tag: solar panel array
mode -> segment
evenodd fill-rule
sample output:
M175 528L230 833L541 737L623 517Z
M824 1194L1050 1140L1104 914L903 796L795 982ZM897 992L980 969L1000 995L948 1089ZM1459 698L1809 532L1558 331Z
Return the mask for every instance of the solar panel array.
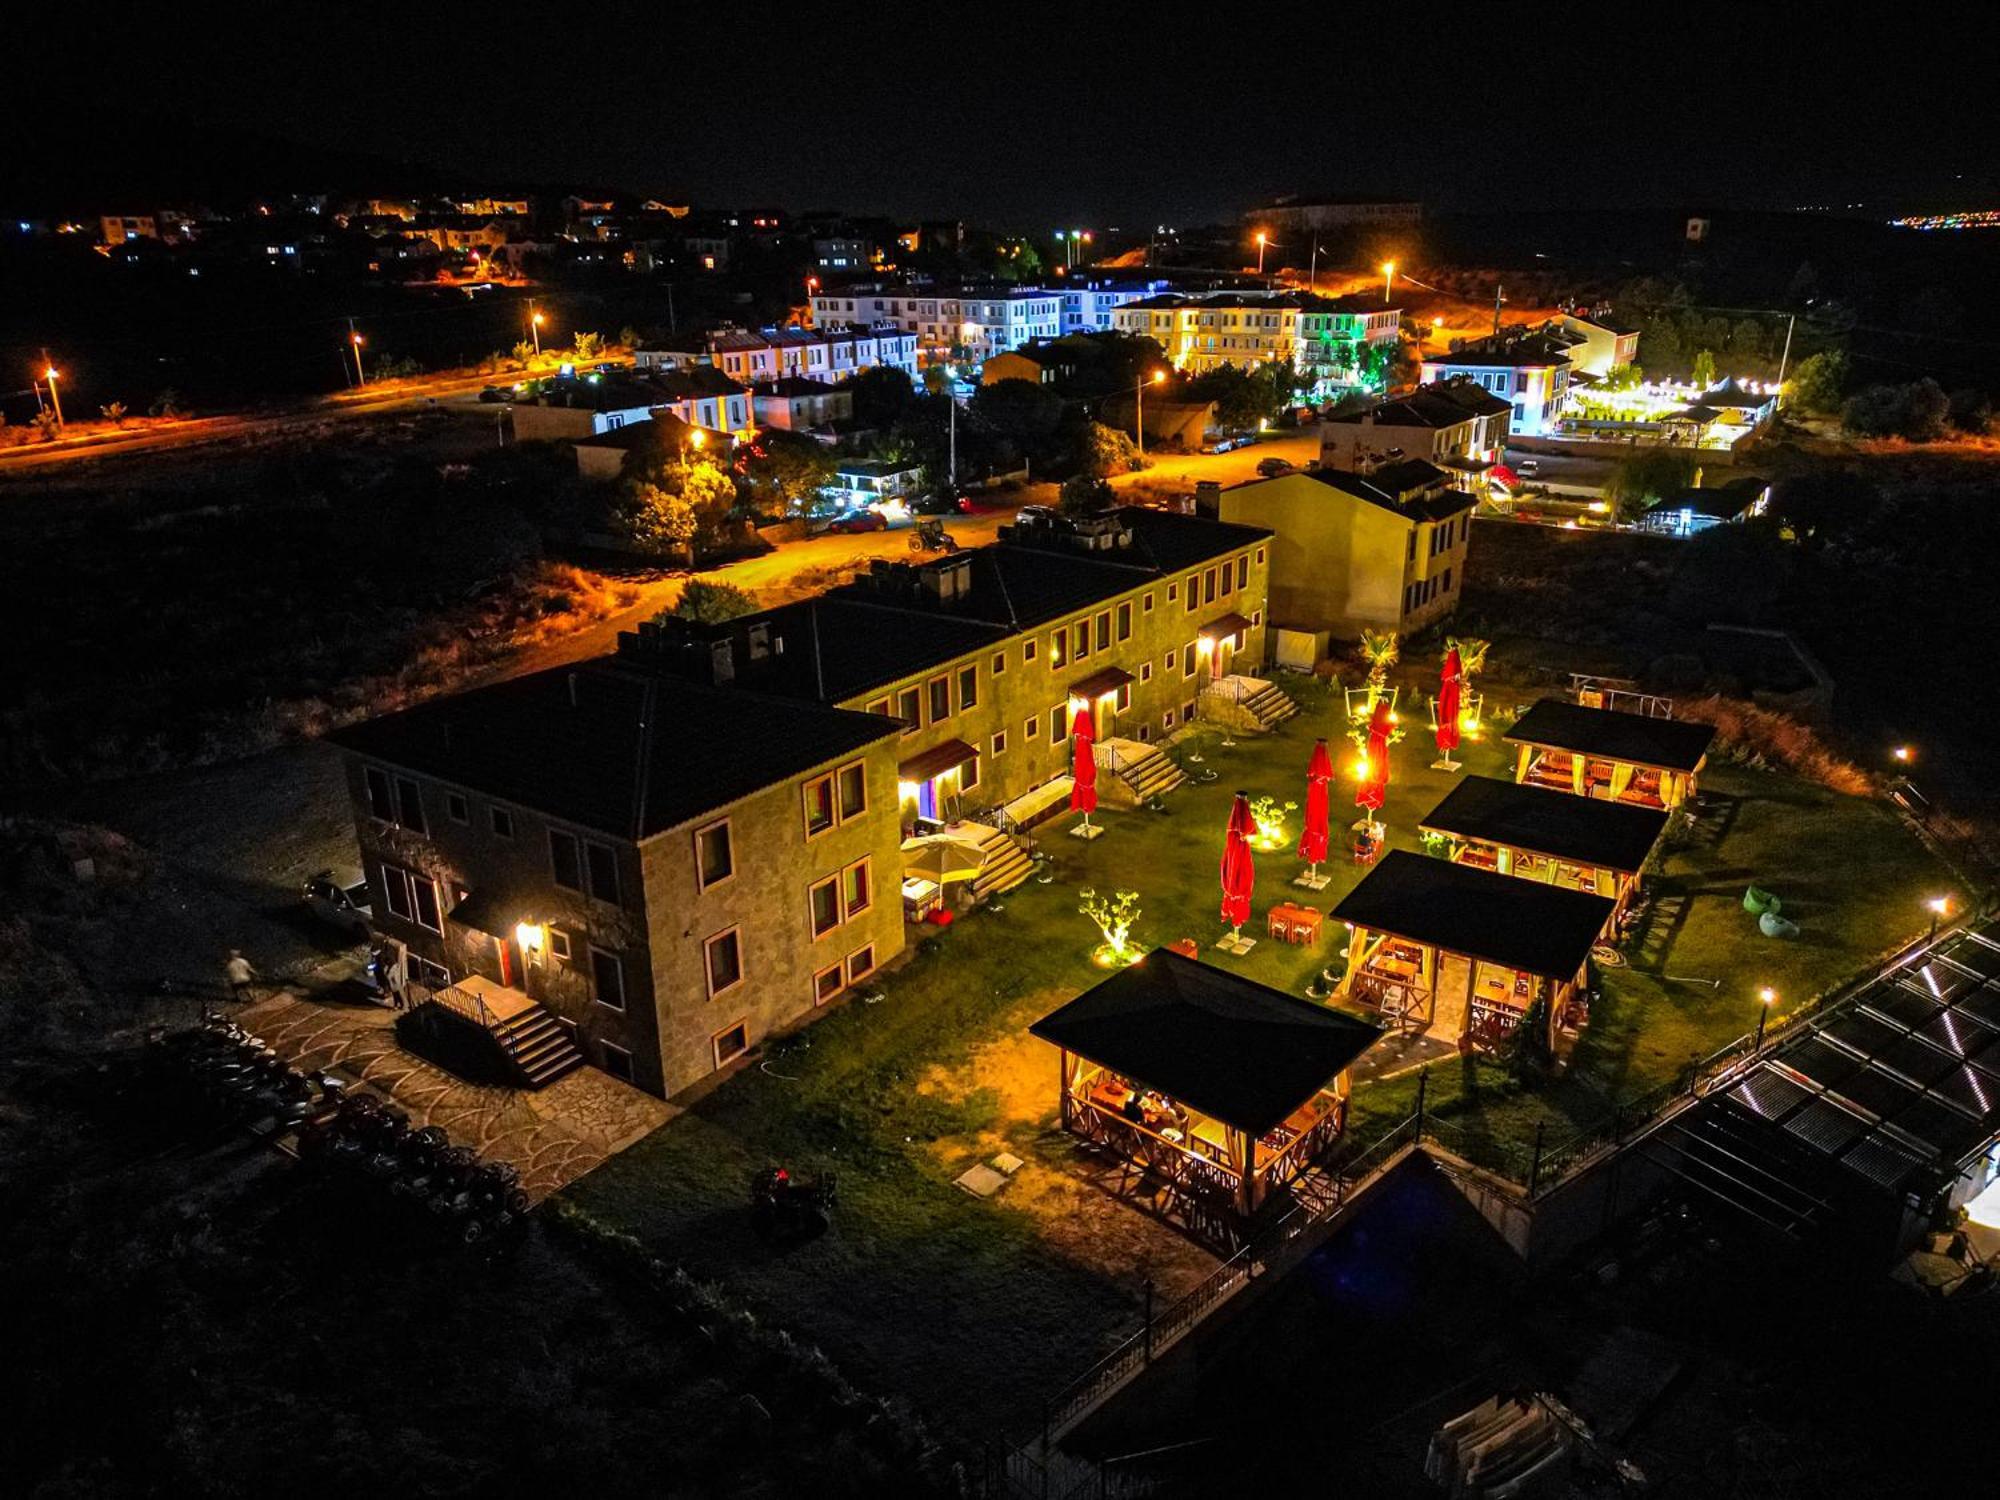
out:
M1780 1046L1726 1092L1727 1103L1882 1188L1897 1190L1918 1170L1932 1166L1953 1167L1989 1144L2000 1131L2000 942L1985 931L1963 933L1873 986L1839 1013Z

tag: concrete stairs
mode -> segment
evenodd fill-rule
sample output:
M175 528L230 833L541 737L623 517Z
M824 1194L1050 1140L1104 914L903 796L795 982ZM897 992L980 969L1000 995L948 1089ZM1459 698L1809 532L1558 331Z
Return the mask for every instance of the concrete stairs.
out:
M1231 674L1212 683L1204 690L1200 703L1202 718L1245 732L1269 732L1300 713L1297 704L1272 682L1239 674Z
M1097 751L1100 771L1110 773L1109 778L1100 777L1100 789L1107 799L1138 808L1186 784L1187 777L1175 761L1156 746L1122 738L1101 741Z
M581 1066L585 1060L567 1029L545 1009L536 1006L496 1024L494 1034L521 1074L526 1087L540 1088Z
M982 869L973 882L972 893L976 901L1012 890L1024 883L1034 872L1034 863L1020 842L1002 830L982 826L984 835L978 843L985 860Z

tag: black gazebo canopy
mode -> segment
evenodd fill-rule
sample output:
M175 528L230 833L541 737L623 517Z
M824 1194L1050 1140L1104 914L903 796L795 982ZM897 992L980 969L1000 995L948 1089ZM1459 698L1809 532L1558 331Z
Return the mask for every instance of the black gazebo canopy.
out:
M1568 981L1582 966L1616 905L1608 898L1481 870L1400 849L1389 853L1332 911L1333 918L1366 929L1504 965L1527 974Z
M1625 874L1638 873L1663 833L1670 817L1664 810L1582 797L1491 778L1467 777L1419 822L1422 828Z
M1675 772L1693 772L1700 764L1717 732L1711 725L1580 705L1554 699L1541 699L1522 715L1504 737L1508 742L1533 745Z
M1364 1053L1383 1033L1374 1025L1161 948L1031 1025L1031 1034L1176 1099L1221 1122L1257 1137L1286 1119Z

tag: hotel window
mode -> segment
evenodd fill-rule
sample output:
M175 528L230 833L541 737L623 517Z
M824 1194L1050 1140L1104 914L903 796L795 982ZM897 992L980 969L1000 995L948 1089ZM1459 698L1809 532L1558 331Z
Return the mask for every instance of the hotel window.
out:
M1261 566L1265 561L1265 549L1261 547L1256 550L1256 561Z
M1164 655L1163 664L1164 670L1171 672L1175 666L1178 654L1177 650L1170 648Z
M712 1037L712 1044L716 1067L720 1068L748 1051L747 1020L743 1020Z
M511 811L495 806L489 806L489 825L494 837L511 840L514 835L514 821Z
M1233 590L1233 566L1225 561L1221 568L1220 591L1221 595L1226 598Z
M593 999L597 1003L622 1012L626 1007L626 999L622 961L617 954L592 946L590 950Z
M978 756L975 752L973 757L961 765L959 789L961 793L971 791L979 785L980 771Z
M1143 613L1152 613L1155 607L1154 591L1148 590L1142 594L1141 603Z
M836 778L840 820L844 822L863 814L868 810L865 765L857 761L842 767L836 772Z
M427 832L418 784L409 778L397 777L395 781L399 821L403 827L420 834Z
M1050 635L1049 665L1052 671L1061 669L1068 661L1068 636L1066 628L1059 628Z
M1239 591L1247 587L1248 572L1249 564L1247 554L1238 556L1236 567L1236 586Z
M846 961L848 983L852 984L872 973L876 965L873 945L868 945L850 954Z
M1193 614L1201 605L1200 593L1201 584L1199 574L1190 574L1186 580L1185 611Z
M1116 694L1116 706L1118 711L1123 712L1129 710L1131 699L1131 683L1120 684Z
M743 977L740 936L739 928L732 927L707 939L704 944L705 965L708 994L712 998L725 992L740 982Z
M615 851L606 845L590 842L585 844L585 861L591 895L596 899L615 905L621 900Z
M1196 704L1192 699L1182 704L1181 717L1183 723L1192 723L1196 716Z
M1169 584L1166 592L1168 601L1173 602L1178 596L1178 584Z
M1187 648L1183 648L1181 655L1183 664L1182 674L1184 679L1194 677L1198 662L1198 653L1196 645L1192 643Z
M1251 619L1252 627L1261 627L1263 611L1259 609L1253 612Z
M813 977L813 997L815 1005L824 1005L837 996L844 986L843 969L841 964L837 963L817 972Z
M1006 652L995 652L991 659L990 667L992 674L996 676L1003 675L1007 668Z
M890 716L890 700L886 698L880 698L869 703L866 708L867 713L881 716Z
M872 899L871 862L866 857L844 868L841 879L842 903L845 920L852 920L870 908Z
M1051 709L1049 715L1050 740L1051 744L1060 744L1068 738L1068 705L1066 701Z
M810 839L832 828L836 820L833 781L829 774L807 780L802 787L803 805L806 837Z
M608 1042L601 1042L602 1067L605 1072L616 1079L629 1083L633 1081L632 1055L629 1050Z
M1099 613L1096 618L1096 633L1095 648L1100 653L1109 649L1111 641L1111 612L1107 610Z
M451 821L461 824L470 824L469 802L461 792L447 792L445 797L447 814Z
M1121 642L1129 640L1132 632L1133 616L1131 601L1124 601L1117 608L1117 639Z
M1086 659L1091 653L1090 640L1090 624L1088 618L1077 621L1074 627L1073 657L1078 660Z
M571 959L573 950L570 935L560 928L550 927L548 931L548 947L550 955L555 959L566 962Z
M913 687L899 690L896 716L904 722L904 735L912 734L921 728L921 695L918 689Z
M364 770L364 779L371 815L384 822L395 822L395 813L389 777L384 771L371 767Z
M950 679L946 676L939 676L928 683L928 705L931 724L936 724L949 718L951 713Z
M1024 739L1032 741L1039 738L1040 722L1039 717L1032 717L1025 720L1023 726Z
M1142 684L1150 681L1153 669L1150 659L1141 663L1139 679Z
M963 713L976 707L978 702L977 665L968 665L958 672L958 687L959 711Z
M704 890L728 879L733 873L733 853L730 822L726 819L697 830L694 836L698 886Z
M1171 732L1175 723L1175 712L1170 708L1162 714L1162 729L1166 732Z
M837 927L841 920L840 911L839 882L837 877L827 877L809 887L809 914L811 935L816 939Z
M1204 578L1204 603L1213 603L1217 596L1217 569L1213 567L1207 569Z
M990 743L990 752L993 756L997 757L1005 753L1007 746L1007 736L1005 731L1000 731L992 735Z
M582 865L578 840L571 833L550 829L549 841L553 881L559 888L579 892L583 889Z

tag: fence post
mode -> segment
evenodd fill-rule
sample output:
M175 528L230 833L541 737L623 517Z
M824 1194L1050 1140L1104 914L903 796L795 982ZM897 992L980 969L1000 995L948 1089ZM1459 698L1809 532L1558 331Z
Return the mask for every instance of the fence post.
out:
M1148 1277L1144 1284L1145 1321L1144 1328L1144 1362L1149 1365L1153 1357L1154 1317L1154 1304L1155 1284L1152 1278Z
M1531 1197L1536 1190L1541 1166L1546 1120L1538 1120L1536 1128L1533 1152L1527 1186L1527 1191Z
M1421 1144L1424 1132L1424 1122L1427 1094L1428 1064L1420 1070L1415 1103L1415 1144Z

